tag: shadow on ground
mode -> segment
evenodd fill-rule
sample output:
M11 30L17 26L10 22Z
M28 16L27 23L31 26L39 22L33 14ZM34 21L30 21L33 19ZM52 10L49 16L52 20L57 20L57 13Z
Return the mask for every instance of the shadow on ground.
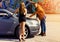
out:
M11 35L0 35L0 41L4 41L8 42L6 41L13 42L11 41L15 42L18 42L18 38L15 37Z
M0 35L0 42L4 42L2 41L6 42L4 41L8 42L6 41L11 42L19 42L18 38L15 37L11 35ZM30 39L35 37L33 36L29 36L29 37L25 39Z

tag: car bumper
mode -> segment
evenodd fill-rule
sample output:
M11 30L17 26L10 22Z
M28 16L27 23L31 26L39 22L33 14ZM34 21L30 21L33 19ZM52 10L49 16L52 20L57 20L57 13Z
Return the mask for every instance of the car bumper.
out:
M39 26L35 27L31 26L33 27L30 27L30 35L35 35L39 33L40 26L39 28Z

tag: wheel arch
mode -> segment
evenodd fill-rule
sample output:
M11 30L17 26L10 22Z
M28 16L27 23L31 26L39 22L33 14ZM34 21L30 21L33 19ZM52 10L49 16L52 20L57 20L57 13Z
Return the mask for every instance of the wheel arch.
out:
M26 23L25 27L27 27L28 31L28 35L30 35L30 30L28 25ZM18 25L17 25L14 31L14 35L16 36L16 30L19 28L16 28L20 26Z
M28 31L28 35L30 35L30 30L28 25L26 23L25 27L27 27Z

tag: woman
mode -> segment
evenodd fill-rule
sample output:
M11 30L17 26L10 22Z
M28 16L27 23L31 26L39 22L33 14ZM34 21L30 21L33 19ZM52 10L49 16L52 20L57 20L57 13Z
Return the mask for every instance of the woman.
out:
M27 10L25 7L25 6L24 2L21 2L20 5L20 7L16 9L15 13L17 13L19 10L19 19L20 27L19 34L19 38L20 42L25 41L24 37L25 27L26 18Z

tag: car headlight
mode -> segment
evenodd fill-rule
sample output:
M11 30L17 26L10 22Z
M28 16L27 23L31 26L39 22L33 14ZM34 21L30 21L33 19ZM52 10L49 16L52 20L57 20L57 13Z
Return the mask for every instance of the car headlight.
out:
M27 24L30 26L37 26L38 25L38 21L34 20L27 20Z

